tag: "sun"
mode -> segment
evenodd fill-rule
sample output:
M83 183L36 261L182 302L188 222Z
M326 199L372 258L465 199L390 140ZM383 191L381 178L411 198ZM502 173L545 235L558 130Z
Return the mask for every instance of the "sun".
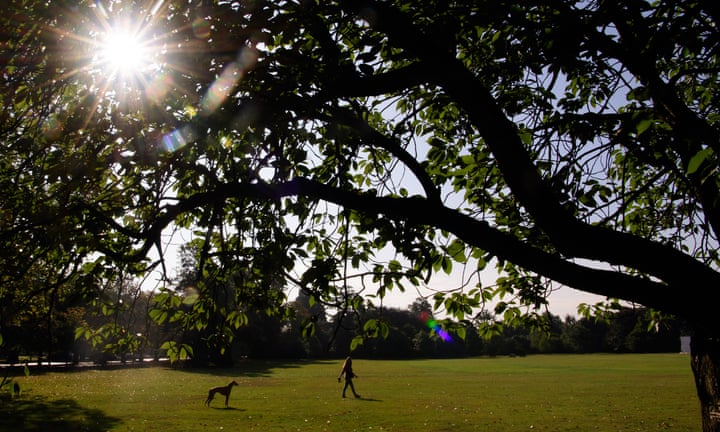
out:
M142 34L120 26L111 28L107 31L99 45L99 61L110 75L126 77L139 76L149 70L153 65L153 54L148 41L143 38Z
M112 32L103 44L101 50L101 56L103 60L114 69L122 71L130 71L141 68L143 65L145 56L143 43L137 36L121 32Z

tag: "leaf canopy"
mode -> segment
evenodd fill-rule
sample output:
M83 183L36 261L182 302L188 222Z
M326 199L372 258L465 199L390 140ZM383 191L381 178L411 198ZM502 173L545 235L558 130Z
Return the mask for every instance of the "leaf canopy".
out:
M19 283L37 261L72 270L71 274L103 278L120 270L141 274L166 263L147 258L153 250L166 253L163 233L176 227L191 230L201 296L185 300L192 317L205 321L218 314L237 327L246 321L245 309L273 311L286 302L283 288L294 283L314 299L348 311L360 307L358 294L386 295L387 290L423 284L434 274L466 266L475 275L492 262L503 277L490 287L473 283L438 297L449 313L464 318L493 298L502 297L501 312L509 318L544 308L552 283L641 304L688 319L699 329L719 328L709 299L719 284L717 238L720 221L718 190L720 14L712 2L690 1L395 1L305 1L189 2L9 0L2 14L2 109L0 113L0 186L5 193L0 210L0 275L4 287ZM100 37L128 18L136 24L151 64L123 76L111 75L98 59ZM179 359L189 354L187 346L168 345ZM233 299L218 301L221 290ZM172 315L154 312L163 321Z

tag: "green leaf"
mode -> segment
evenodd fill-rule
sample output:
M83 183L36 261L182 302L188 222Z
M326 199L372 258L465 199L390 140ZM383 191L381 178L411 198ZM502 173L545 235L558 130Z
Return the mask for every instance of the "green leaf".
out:
M381 323L380 321L380 333L383 338L383 339L387 339L389 335L390 328L388 324L386 322L382 321Z
M362 337L363 336L356 336L351 340L350 347L350 351L352 351L356 350L359 346L363 345L364 341Z
M248 324L249 321L247 316L244 312L240 311L231 311L227 317L227 321L232 328L238 329Z
M82 337L83 338L88 339L88 333L90 333L88 329L84 327L77 327L74 332L74 337L76 341Z
M638 136L642 134L652 126L654 122L654 120L650 119L644 119L639 122L636 127L636 131Z
M179 360L184 360L190 358L192 355L193 351L192 347L186 344L179 344L173 341L169 341L162 344L160 348L161 350L165 350L171 363L173 363Z
M307 339L311 337L315 334L316 330L316 326L315 322L309 319L308 319L303 322L302 330L301 333L303 338Z
M190 294L184 297L182 301L182 304L187 305L192 305L196 303L199 298L199 294L194 293L196 294Z
M467 258L465 254L465 247L464 243L457 239L455 239L447 248L448 253L456 262L463 263L467 262Z
M148 313L149 317L155 322L158 324L162 324L167 320L168 316L168 312L164 310L158 309L151 309Z
M433 272L436 273L440 270L443 264L444 257L443 256L438 254L434 256L432 266Z
M530 146L532 143L532 135L531 131L526 128L522 128L518 133L519 136L523 144Z
M442 268L444 272L448 275L452 273L453 263L452 265L452 260L451 260L444 256L443 258L442 256Z
M693 156L690 161L688 165L687 174L689 175L693 174L698 170L705 160L709 158L713 153L712 148L707 148L700 151Z
M180 347L179 355L179 359L181 360L185 360L192 357L193 351L192 347L190 345L184 344Z
M367 320L363 327L363 331L368 335L371 337L376 337L378 332L378 320L374 319L371 319Z

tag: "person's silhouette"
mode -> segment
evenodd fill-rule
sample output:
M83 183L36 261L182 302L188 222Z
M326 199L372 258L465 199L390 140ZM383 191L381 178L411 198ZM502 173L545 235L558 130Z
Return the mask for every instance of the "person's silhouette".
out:
M342 367L341 371L338 377L338 382L340 382L343 375L345 376L345 384L342 393L342 397L345 398L347 389L349 386L353 394L356 398L360 398L360 396L355 390L353 382L353 378L358 377L354 373L352 367L352 359L349 355L345 360Z

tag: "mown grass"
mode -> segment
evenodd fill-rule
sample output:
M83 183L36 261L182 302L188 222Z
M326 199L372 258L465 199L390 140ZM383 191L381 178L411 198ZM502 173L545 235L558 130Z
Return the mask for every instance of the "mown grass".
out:
M687 355L669 354L665 355L567 355L441 360L387 361L355 359L356 387L362 398L340 398L342 385L336 381L341 361L323 361L290 363L249 361L234 369L206 370L173 369L161 367L40 373L18 378L23 390L21 398L0 404L0 431L174 431L494 431L700 431L699 409ZM210 409L202 405L209 387L225 384L234 379L241 384L233 390L229 408L225 410L222 397L215 400Z

